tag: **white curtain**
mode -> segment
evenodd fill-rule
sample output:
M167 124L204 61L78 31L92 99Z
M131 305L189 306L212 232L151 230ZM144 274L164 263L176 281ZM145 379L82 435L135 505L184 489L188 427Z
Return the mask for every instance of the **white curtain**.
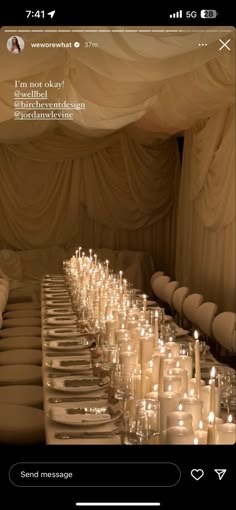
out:
M234 107L214 115L205 121L198 123L190 130L186 131L184 146L184 157L181 177L177 234L176 275L178 280L190 287L191 291L203 293L205 300L215 301L221 310L230 310L235 311L235 182L235 124Z

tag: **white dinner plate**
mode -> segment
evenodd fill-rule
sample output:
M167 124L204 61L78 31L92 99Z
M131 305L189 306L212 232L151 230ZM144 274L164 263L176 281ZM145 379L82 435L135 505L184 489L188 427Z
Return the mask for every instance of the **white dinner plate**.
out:
M67 307L69 308L59 308L61 309L55 308L51 308L47 310L46 311L46 315L55 316L69 316L75 318L77 318L76 317L71 307Z
M46 324L60 326L69 326L76 325L76 317L69 318L67 317L59 316L57 317L52 317L48 318L45 320Z
M52 299L50 300L46 300L46 304L47 306L60 307L67 307L71 305L71 301L69 299L67 300L60 300Z
M67 408L60 406L55 406L50 409L50 417L54 422L70 425L87 427L88 426L95 426L110 423L115 421L121 417L121 412L119 411L113 414L109 413L110 409L107 407L102 408L102 412L97 413L96 410L94 413L90 412L90 413L80 414L80 413L83 408L80 409L79 406L74 405L76 406ZM76 412L76 407L79 412ZM92 405L90 409L93 409Z
M61 337L65 338L78 337L78 330L71 327L70 328L68 327L62 328L62 327L60 328L50 329L46 331L47 336L56 337Z
M75 340L61 340L55 341L45 342L45 347L46 347L51 350L68 351L77 351L90 348L94 343L94 340L92 341L86 338L87 339L82 340L82 338L78 340L74 339Z
M95 378L94 381L89 378L86 379L85 377L74 375L69 376L61 377L53 377L48 379L47 384L52 389L64 392L81 393L89 393L100 390L107 387L110 382L110 378L106 376L102 379Z

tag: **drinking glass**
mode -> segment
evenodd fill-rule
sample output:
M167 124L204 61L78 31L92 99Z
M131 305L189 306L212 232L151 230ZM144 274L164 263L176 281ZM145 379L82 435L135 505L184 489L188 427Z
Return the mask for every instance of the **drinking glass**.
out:
M123 401L127 400L134 399L134 377L132 372L116 371L114 375L115 397L116 398Z
M159 402L155 399L142 399L136 401L136 433L139 438L141 443L146 444L150 442L154 438L159 435L160 431L160 406Z

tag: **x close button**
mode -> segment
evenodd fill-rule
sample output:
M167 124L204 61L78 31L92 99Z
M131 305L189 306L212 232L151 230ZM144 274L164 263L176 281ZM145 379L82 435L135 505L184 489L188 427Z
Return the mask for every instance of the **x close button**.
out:
M229 51L231 51L231 48L227 45L230 43L231 39L228 39L225 43L223 40L219 39L220 44L221 42L221 47L220 45L219 51L220 51L224 48L228 50Z

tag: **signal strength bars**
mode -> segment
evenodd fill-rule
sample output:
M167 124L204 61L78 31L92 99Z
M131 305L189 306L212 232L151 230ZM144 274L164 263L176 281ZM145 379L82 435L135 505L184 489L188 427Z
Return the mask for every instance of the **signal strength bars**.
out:
M169 18L182 18L182 13L183 11L181 10L179 11L178 11L169 15Z

